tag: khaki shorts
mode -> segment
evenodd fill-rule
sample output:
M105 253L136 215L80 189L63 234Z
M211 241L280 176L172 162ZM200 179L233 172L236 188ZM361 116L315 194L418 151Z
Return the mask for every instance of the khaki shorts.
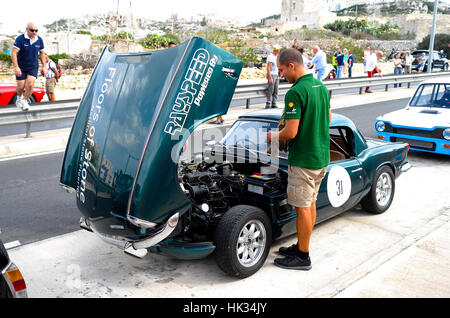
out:
M47 78L46 81L46 92L50 93L54 93L56 84L56 78Z
M310 207L317 199L318 193L320 186L321 182L325 175L327 170L327 167L317 170L312 170L294 166L289 165L288 169L288 185L287 189L288 203L293 206L303 208Z

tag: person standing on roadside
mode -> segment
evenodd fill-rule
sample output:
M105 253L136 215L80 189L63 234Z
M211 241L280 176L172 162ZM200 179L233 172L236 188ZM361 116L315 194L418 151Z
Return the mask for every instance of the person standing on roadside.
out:
M394 58L393 62L394 66L394 74L397 75L402 75L403 73L402 61L399 53L397 53ZM397 88L398 84L394 84L394 88ZM399 87L401 87L401 84L399 84Z
M314 52L314 56L311 61L310 64L309 68L313 68L314 67L317 74L317 79L321 81L323 81L326 75L326 54L320 49L318 45L314 45L312 48L313 52Z
M364 52L363 63L364 68L364 72L367 72L366 66L368 59L369 58L371 54L371 50L368 46Z
M423 72L423 71L428 59L425 53L422 53L417 59L419 63L418 64L417 66L418 70L419 73Z
M405 62L405 73L407 74L411 74L412 70L412 63L414 60L414 58L409 51L407 53L406 51Z
M377 51L378 52L373 53L367 57L367 62L366 66L368 77L368 78L372 78L374 74L378 73L382 78L381 71L377 66L378 60L382 56L381 52ZM365 93L372 93L369 86L367 86L365 90Z
M298 242L289 247L282 247L279 251L285 258L275 258L275 265L287 269L307 270L311 269L311 260L309 256L309 244L316 217L316 201L320 184L326 173L330 160L330 145L329 124L331 120L330 96L326 87L322 82L314 78L312 74L308 74L304 67L302 55L296 49L286 49L281 52L277 60L277 64L282 76L293 85L285 96L285 105L283 117L286 121L285 127L279 132L268 131L267 136L267 142L270 143L274 140L289 141L288 170L288 185L287 189L288 203L296 208L297 216L297 230Z
M50 59L47 55L45 55L46 65L45 63L46 73L46 86L45 84L46 91L49 101L55 101L55 90L56 84L59 80L59 74L55 62Z
M337 69L336 78L338 79L342 78L344 65L345 65L344 60L344 55L341 51L339 47L337 50L336 64L337 62Z
M11 58L17 83L16 90L17 95L16 102L16 106L25 110L29 110L28 100L32 94L35 81L38 75L39 67L38 54L40 54L40 59L43 66L43 70L44 76L46 76L44 43L42 38L37 35L38 30L33 22L27 24L25 33L17 37L14 43L11 54Z
M350 50L348 50L348 77L351 78L352 76L352 70L354 63L354 57Z
M276 60L281 48L279 45L274 45L272 53L267 57L267 74L268 86L267 95L266 108L277 108L277 104L279 80L279 69L278 71Z

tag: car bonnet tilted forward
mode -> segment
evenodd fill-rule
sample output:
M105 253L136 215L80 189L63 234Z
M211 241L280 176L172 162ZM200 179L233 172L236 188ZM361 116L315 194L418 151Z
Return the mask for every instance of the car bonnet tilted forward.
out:
M141 53L114 54L105 48L100 57L79 107L66 149L60 180L62 185L76 192L77 204L82 213L89 221L90 227L96 232L136 241L146 235L153 226L167 222L168 218L177 213L183 214L191 202L180 187L177 178L177 166L182 147L192 131L203 122L227 112L242 68L242 62L224 50L205 40L196 37L171 49Z

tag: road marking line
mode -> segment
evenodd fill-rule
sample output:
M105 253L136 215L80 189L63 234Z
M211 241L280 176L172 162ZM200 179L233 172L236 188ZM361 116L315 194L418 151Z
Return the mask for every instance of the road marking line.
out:
M6 243L4 245L5 249L7 250L17 247L21 245L20 241L17 240L12 242Z
M65 151L65 147L64 149L55 150L43 152L34 153L21 155L13 156L4 158L0 158L0 162L2 162L14 160L19 159L23 159L40 156L53 154L63 152Z

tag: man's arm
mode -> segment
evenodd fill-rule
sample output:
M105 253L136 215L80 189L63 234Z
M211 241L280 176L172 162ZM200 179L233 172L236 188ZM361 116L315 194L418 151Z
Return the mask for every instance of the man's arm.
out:
M331 107L329 110L329 122L331 122L332 118Z
M270 70L272 63L273 62L268 62L267 65L267 73L270 85L271 84L273 84L273 79L271 75Z
M44 51L42 49L40 52L40 59L42 64L44 76L46 76L47 71L46 66L45 55L46 55Z
M18 66L17 58L17 54L19 51L20 50L14 47L12 50L11 54L11 58L13 66L14 74L18 77L19 77L23 74Z
M267 142L271 144L271 140L278 137L278 140L281 141L290 140L296 137L298 130L300 119L286 119L286 125L281 131L277 133L275 132L269 131L267 135Z
M55 75L55 78L58 83L59 77L59 75L57 69L55 67L51 67L51 69Z

